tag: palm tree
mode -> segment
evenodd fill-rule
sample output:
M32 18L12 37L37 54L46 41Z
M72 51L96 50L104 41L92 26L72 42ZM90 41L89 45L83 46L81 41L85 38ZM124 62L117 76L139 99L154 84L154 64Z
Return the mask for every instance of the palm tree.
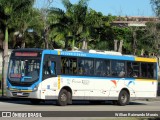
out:
M15 17L16 16L18 15L16 14L22 14L20 13L27 12L30 8L30 6L32 6L34 2L34 0L0 0L0 21L2 25L3 23L4 28L4 32L5 36L4 45L3 49L4 49L3 59L4 63L4 69L3 73L4 87L6 83L6 81L5 83L7 70L8 62L8 41L9 35L8 31L11 26L12 21Z
M21 43L20 46L21 48L25 48L28 42L29 43L33 41L33 43L35 42L36 44L37 43L37 39L36 38L36 42L35 41L34 39L29 39L31 40L27 41L28 36L30 38L34 36L34 35L38 35L39 33L41 34L42 29L43 31L43 23L41 19L39 18L41 18L40 11L38 9L32 8L26 13L25 12L18 16L15 16L18 18L14 19L16 21L13 21L13 25L12 25L15 29L17 39L20 39ZM29 31L32 30L31 32ZM14 43L13 45L15 45Z
M87 49L88 45L88 41L89 42L96 40L99 40L100 38L100 31L99 31L103 25L104 21L103 23L103 17L102 13L98 13L94 10L90 9L91 10L87 10L86 13L87 13L84 17L83 27L82 36L81 36L83 40L82 49ZM92 34L94 30L98 31L93 34L96 34L97 38L92 36L94 35Z
M67 43L70 42L69 39L72 39L71 43L72 45L72 49L74 49L75 43L75 42L79 41L80 37L81 34L84 29L84 21L87 14L88 8L88 3L87 5L88 0L81 0L76 4L71 4L69 0L62 0L62 2L66 10L67 11L62 10L58 8L54 8L50 9L50 14L48 15L54 15L54 18L58 18L56 20L56 22L52 19L54 21L53 24L50 25L51 28L57 29L57 32L62 33L63 31L63 36L65 37L66 41L66 45L67 47Z

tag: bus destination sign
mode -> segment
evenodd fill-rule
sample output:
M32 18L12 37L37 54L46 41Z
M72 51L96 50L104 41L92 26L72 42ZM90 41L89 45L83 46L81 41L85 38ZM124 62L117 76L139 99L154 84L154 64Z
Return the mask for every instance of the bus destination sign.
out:
M15 52L15 56L19 57L23 56L28 57L37 57L38 55L38 53L36 52Z

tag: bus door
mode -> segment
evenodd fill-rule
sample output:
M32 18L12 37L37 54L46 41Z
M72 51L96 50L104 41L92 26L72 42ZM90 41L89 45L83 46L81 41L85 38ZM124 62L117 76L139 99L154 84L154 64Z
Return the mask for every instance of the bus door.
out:
M43 78L42 76L42 90L43 90L47 89L48 91L47 95L53 95L52 93L53 91L51 90L58 89L56 88L58 87L53 85L57 84L58 79L57 75L61 74L60 73L60 58L59 56L46 54L44 57L43 63L42 74Z

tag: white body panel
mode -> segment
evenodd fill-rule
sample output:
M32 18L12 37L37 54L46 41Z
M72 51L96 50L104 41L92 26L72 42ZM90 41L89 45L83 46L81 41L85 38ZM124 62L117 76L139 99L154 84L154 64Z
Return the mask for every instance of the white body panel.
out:
M57 77L53 77L42 81L38 86L38 90L34 92L22 92L29 95L26 98L47 99L58 99L58 96L60 91L63 87L67 87L71 88L72 92L72 99L75 100L118 100L118 98L119 94L122 89L126 89L129 91L131 99L140 98L145 98L156 97L157 89L157 81L155 80L137 80L131 79L133 80L127 80L127 78L112 78L88 77L73 77L75 76L67 77L63 77L59 76ZM7 90L7 96L12 97L16 97L11 93L13 92L18 93L22 91L15 91ZM20 97L22 96L17 96Z
M58 77L54 77L45 80L41 82L39 86L41 89L41 91L44 91L43 96L42 94L41 99L50 99L57 98L59 93L62 88L66 86L71 88L72 92L72 99L91 100L109 100L116 99L117 101L120 91L125 88L129 90L130 96L132 98L134 98L139 97L137 98L146 97L156 97L157 87L157 81L155 80L129 80L122 78L117 78L120 80L111 79L113 78L101 79L97 77L93 78L86 77L88 78L68 77L59 77L60 81L59 83L58 81Z

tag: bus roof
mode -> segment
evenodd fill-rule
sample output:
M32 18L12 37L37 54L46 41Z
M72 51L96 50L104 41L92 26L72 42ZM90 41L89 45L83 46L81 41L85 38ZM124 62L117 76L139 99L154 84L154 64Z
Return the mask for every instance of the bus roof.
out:
M22 48L18 49L14 49L13 52L24 51L36 51L41 52L45 49L35 48Z
M108 59L121 60L136 61L151 62L157 62L157 59L155 58L138 57L137 56L129 55L122 55L121 53L113 51L108 51L92 50L82 50L70 51L59 49L50 50L46 49L32 48L23 48L25 49L20 49L12 50L16 52L17 51L34 51L43 52L45 54L52 54L56 55L69 56L81 57L92 58L97 58Z

